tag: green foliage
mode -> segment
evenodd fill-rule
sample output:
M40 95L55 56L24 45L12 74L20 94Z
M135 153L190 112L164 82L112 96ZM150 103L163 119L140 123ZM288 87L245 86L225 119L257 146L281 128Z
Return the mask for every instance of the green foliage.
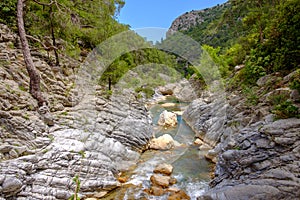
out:
M276 6L276 12L274 16L268 25L266 29L266 42L262 45L261 51L266 53L272 57L271 62L271 71L287 71L287 73L295 68L299 67L300 59L299 55L300 53L300 22L300 7L299 0L285 0Z
M225 50L224 55L221 55L221 57L228 66L228 68L231 67L231 70L236 66L240 64L244 61L247 54L247 52L241 44L237 43L236 43Z
M300 69L298 69L295 73L291 79L292 79L290 82L290 87L291 89L295 89L298 90L299 94L300 92Z
M266 75L266 71L262 64L267 58L260 57L257 59L261 62L256 62L257 58L257 56L254 50L252 50L250 55L245 64L245 67L238 72L235 76L233 80L232 79L233 84L241 85L247 85L251 86L255 85L257 80L261 77L265 76Z
M128 26L118 23L115 18L118 14L124 5L124 0L92 1L84 1L84 2L77 0L72 1L68 0L61 0L56 3L49 0L45 0L40 2L46 5L41 5L33 1L25 1L24 12L25 12L24 19L27 34L34 36L43 42L52 42L53 37L58 41L58 39L62 39L67 42L62 44L67 54L73 57L77 58L80 53L80 49L91 49L112 35L128 29ZM0 3L0 23L5 23L16 31L16 10L17 0L2 0ZM38 47L42 45L32 40L31 45Z
M82 150L78 152L82 157L83 158L87 157L86 156L84 151Z
M224 78L228 77L229 73L228 65L227 64L221 56L219 56L221 48L220 47L216 48L210 47L212 46L204 45L202 46L205 51L207 51L213 62L219 67L219 71L220 75Z
M273 95L269 97L269 100L271 104L272 105L274 106L282 104L288 100L289 99L289 95L285 94L281 94L277 95Z
M229 70L233 70L236 65L245 64L245 68L235 75L234 79L230 83L237 86L243 84L254 85L260 77L273 72L279 72L286 74L299 67L300 59L300 22L300 7L299 0L267 1L253 1L231 0L223 5L209 9L201 15L206 16L210 16L212 20L207 21L198 24L183 32L189 35L202 44L207 44L213 47L217 53L209 52L215 62L222 66L227 65L225 72ZM289 85L293 88L299 88L299 82L296 80ZM222 63L220 64L214 55L219 57Z
M120 79L130 70L138 66L145 65L152 63L161 64L175 68L177 66L175 58L175 56L167 54L167 53L157 49L141 49L143 50L139 50L130 52L124 54L113 62L102 75L99 81L100 84L107 84L109 80L110 80L113 85L119 82ZM131 80L136 81L140 82L136 79ZM148 74L145 70L144 74ZM151 66L148 67L151 68ZM138 82L133 82L136 83Z
M250 88L250 87L244 85L242 89L242 91L246 98L246 103L249 105L257 105L259 100L259 98L257 94L256 95L257 88L255 87Z
M16 15L17 11L16 10L17 0L1 0L0 5L0 23L3 23L7 25L15 30L16 30Z
M106 90L105 93L105 98L108 99L112 96L113 93L112 90Z
M299 108L294 105L293 104L289 99L289 95L287 94L280 94L276 95L273 95L269 97L269 100L273 108L272 112L276 115L276 119L284 119L294 117L298 118L300 117Z
M19 89L22 91L27 91L27 87L26 89L23 85L19 85Z
M77 199L75 200L80 200L80 197L78 197L78 193L80 189L80 185L81 183L78 175L77 175L73 178L73 182L75 183L75 189L74 194L67 200L72 200Z
M34 2L30 3L27 9L27 13L26 17L28 22L29 30L32 35L50 35L51 28L54 28L54 30L56 37L61 38L75 46L79 45L85 48L93 48L98 44L115 33L126 29L128 28L118 23L114 18L118 11L117 7L123 5L124 1L117 1L111 0L103 2L104 1L87 1L84 3L80 3L80 1L61 0L59 5L53 4L50 6L44 6L38 5Z
M135 92L138 93L143 92L146 96L146 98L151 98L154 94L155 93L153 89L150 87L139 87L135 89Z
M216 6L212 8L203 10L206 12L199 12L199 17L203 21L198 23L187 30L181 31L185 34L190 36L202 45L202 44L206 44L215 47L221 46L223 47L227 45L234 36L231 36L231 32L227 30L231 26L233 31L236 27L231 20L226 20L228 16L232 13L237 13L232 11L224 12L231 8L230 4L226 3L226 4Z
M48 135L48 139L49 138L51 142L53 142L55 138L54 137L53 135Z
M285 101L280 104L275 106L273 112L276 116L276 119L282 119L291 118L293 117L300 118L299 108L294 105L293 105L291 101Z

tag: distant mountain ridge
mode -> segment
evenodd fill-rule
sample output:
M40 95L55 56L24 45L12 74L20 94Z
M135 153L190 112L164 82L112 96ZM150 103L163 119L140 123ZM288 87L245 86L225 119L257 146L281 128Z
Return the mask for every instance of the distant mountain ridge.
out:
M247 12L247 8L243 6L238 7L230 1L226 2L226 3L215 6L211 8L207 8L202 10L193 10L182 15L176 18L172 23L166 35L171 35L176 32L180 32L191 37L202 45L205 44L215 47L224 47L229 46L232 41L241 36L245 34L242 24L242 20Z
M192 28L196 26L198 26L202 24L206 24L216 19L221 16L223 10L227 7L228 7L229 2L223 4L215 6L211 8L208 8L200 10L193 10L182 15L176 18L172 23L168 31L168 34L171 34L178 31L184 32L182 31L187 31Z

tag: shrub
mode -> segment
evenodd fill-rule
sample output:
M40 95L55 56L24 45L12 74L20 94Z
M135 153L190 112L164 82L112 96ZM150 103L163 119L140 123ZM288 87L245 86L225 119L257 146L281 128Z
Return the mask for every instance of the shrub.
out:
M256 91L257 88L255 87L249 88L251 87L243 86L242 89L243 94L245 95L247 100L246 101L247 104L253 105L257 105L257 104L259 100L259 98L255 91Z
M300 118L299 108L294 105L293 105L291 101L284 101L284 102L274 107L273 113L276 115L276 119L282 119L291 118L293 117Z
M149 87L139 87L135 89L135 92L139 93L142 92L146 95L146 98L151 98L154 94L155 93L153 89Z
M295 89L298 90L299 94L300 92L300 69L298 69L294 75L293 74L292 80L289 85L291 89Z

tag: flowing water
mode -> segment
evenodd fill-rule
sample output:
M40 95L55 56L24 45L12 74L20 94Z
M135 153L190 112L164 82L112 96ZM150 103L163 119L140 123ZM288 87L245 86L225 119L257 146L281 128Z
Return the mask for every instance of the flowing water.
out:
M167 194L160 197L149 195L142 190L150 187L150 176L153 175L153 171L156 166L161 163L169 163L174 167L172 175L177 179L177 183L172 186L184 190L190 196L192 200L201 195L208 186L208 184L210 177L211 164L204 158L206 151L199 151L198 146L193 144L195 137L194 133L181 117L181 115L177 115L178 123L177 127L165 129L157 125L160 113L165 110L179 112L183 110L188 104L183 103L179 103L175 100L170 98L149 107L155 127L155 136L158 137L164 134L169 134L177 141L183 145L170 150L164 151L148 150L141 155L140 160L135 168L126 175L129 176L127 184L128 187L122 188L115 191L114 197L107 198L109 199L124 199L128 200L137 199L145 199L162 200L167 199Z

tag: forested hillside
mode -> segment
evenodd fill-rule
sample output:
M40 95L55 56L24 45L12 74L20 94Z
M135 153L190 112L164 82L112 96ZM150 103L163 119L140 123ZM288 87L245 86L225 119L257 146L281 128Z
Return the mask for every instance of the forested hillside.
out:
M299 0L288 0L276 1L272 0L266 1L251 1L229 0L226 4L214 7L210 9L199 11L199 15L203 16L204 21L192 26L188 29L181 30L180 28L176 29L190 36L203 45L209 45L214 47L220 57L224 60L231 70L237 65L245 64L245 77L249 83L254 83L260 76L278 71L286 74L299 66L300 60L300 35L299 31L300 25L300 4ZM208 20L206 16L210 16Z
M299 161L300 137L300 0L230 0L225 4L199 11L194 10L179 17L174 21L166 39L154 45L130 29L129 25L118 23L117 16L127 0L0 0L0 199L144 199L249 199L284 200L297 199L300 195L299 185L300 181ZM167 121L171 121L172 127L168 125Z
M61 50L61 53L66 53L74 57L78 56L82 50L90 50L109 37L121 31L128 30L128 26L119 23L115 20L115 16L119 13L120 9L124 6L125 2L121 0L104 1L85 1L83 4L81 0L71 1L67 0L59 1L54 1L26 1L24 5L24 15L25 27L28 35L31 35L28 38L35 47L53 46ZM0 2L0 22L5 24L17 32L17 0L4 0Z
M293 90L300 92L300 34L300 0L262 1L252 1L230 0L222 5L200 11L191 11L191 13L199 13L205 21L194 24L189 17L190 13L186 13L175 20L170 29L169 33L178 31L191 37L202 45L203 48L208 52L215 63L219 65L221 74L225 81L227 90L238 90L243 92L246 97L254 99L252 103L255 105L262 96L271 91L287 87ZM299 116L297 105L291 103L285 95L280 94L273 103L281 113L287 113L283 117ZM269 81L263 88L259 89L257 81L263 77L268 77ZM175 24L178 19L184 19L185 28L182 29ZM283 78L290 73L288 80Z

